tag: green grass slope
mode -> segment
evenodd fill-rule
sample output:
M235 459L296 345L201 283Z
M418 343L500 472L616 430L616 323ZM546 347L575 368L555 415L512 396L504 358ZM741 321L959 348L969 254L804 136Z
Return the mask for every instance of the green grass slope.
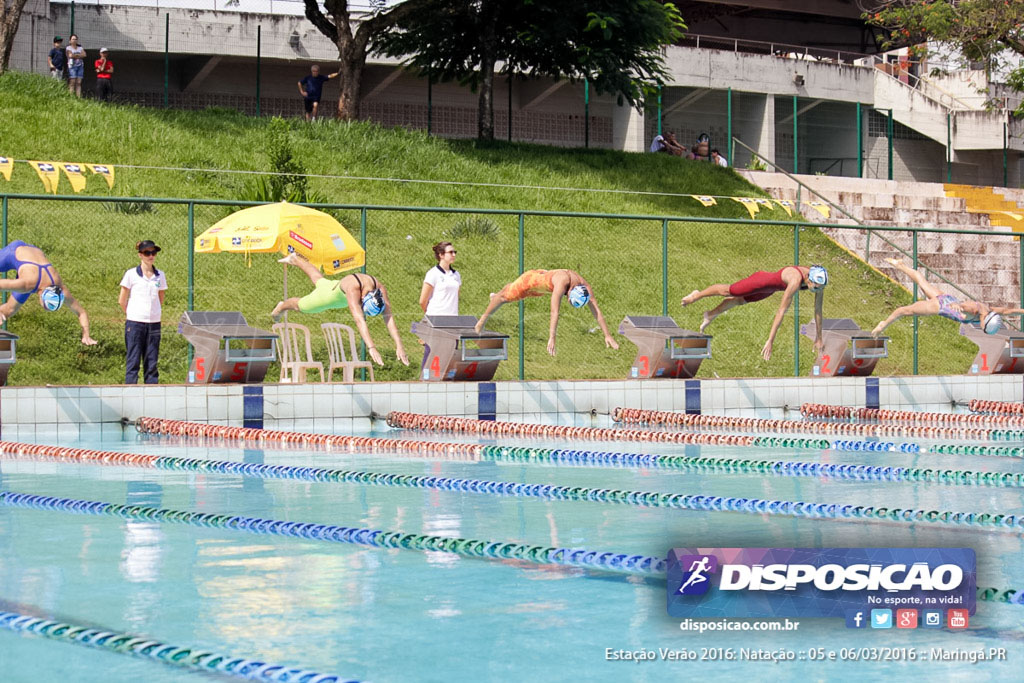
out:
M653 215L746 218L746 210L731 200L706 209L690 198L641 193L763 196L731 170L655 155L499 143L485 147L372 124L292 121L286 132L294 153L309 174L352 176L348 179L310 178L310 188L331 203L476 208ZM108 105L74 99L50 79L9 73L0 78L0 154L18 159L108 163L116 167L116 185L111 192L100 177L90 176L84 195L97 195L239 199L253 176L212 172L208 169L267 170L268 122L223 110L183 112ZM151 238L163 247L156 266L167 272L170 286L165 307L161 371L163 382L184 382L186 345L174 330L187 301L187 212L184 206L154 204L148 212L126 213L109 203L14 199L9 200L9 237L41 245L90 313L99 347L81 347L73 315L46 313L32 300L7 326L21 336L20 359L10 378L11 384L116 383L123 379L123 317L117 303L119 278L138 261L133 246L138 239ZM481 314L489 295L518 274L518 217L494 214L490 230L464 229L460 214L374 210L367 213L367 270L388 285L412 368L397 363L382 323L371 320L371 332L388 358L377 379L414 379L421 353L408 324L422 316L417 304L423 274L433 265L430 245L454 234L463 279L461 312ZM526 268L574 268L590 280L612 331L626 314L660 314L662 306L661 221L529 216L525 220ZM697 329L705 301L683 310L678 301L694 288L739 279L758 269L775 269L793 262L794 237L792 227L702 222L669 224L669 312L683 327ZM619 351L606 350L590 314L563 306L556 359L546 354L548 308L544 299L526 302L525 350L527 379L625 377L636 349L621 336ZM195 255L195 307L200 310L241 310L256 327L270 328L269 311L282 295L282 268L271 255ZM758 357L780 297L732 310L714 324L714 358L702 365L700 376L784 376L793 374L793 313L786 316L769 363ZM851 317L868 329L910 295L835 245L813 227L800 230L800 262L826 264L833 278L826 297L826 317ZM958 338L955 324L935 319L921 321L921 373L963 373L973 356L973 346ZM892 357L879 363L878 374L911 373L911 322L893 325ZM41 194L41 183L26 164L17 164L11 182L0 181L0 192ZM291 318L313 330L314 356L326 362L319 323L351 320L345 311ZM517 356L517 311L513 304L499 311L488 327L511 334L510 354ZM634 191L630 194L406 182L402 179ZM227 213L223 206L196 206L196 235ZM292 295L309 291L303 276L293 268L288 277ZM333 212L358 236L360 211ZM807 373L813 360L810 341L801 340L801 369ZM513 359L500 369L498 378L515 378L519 364ZM814 299L801 296L800 319L809 320ZM784 210L761 211L765 219L785 220ZM185 170L131 169L125 165L171 167ZM61 194L71 192L62 178Z

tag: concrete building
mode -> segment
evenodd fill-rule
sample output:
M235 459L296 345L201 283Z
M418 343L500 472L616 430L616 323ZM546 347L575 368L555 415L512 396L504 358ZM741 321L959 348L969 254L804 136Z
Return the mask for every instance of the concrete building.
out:
M729 133L780 168L804 173L941 182L1003 184L1004 170L1008 185L1020 185L1024 123L1011 117L1011 100L994 108L977 91L998 89L979 71L952 79L922 79L911 84L883 61L863 54L877 47L855 8L843 0L796 3L761 0L754 2L685 2L680 7L692 31L681 44L666 50L672 81L662 89L659 108L652 105L642 112L619 104L613 96L585 96L583 83L498 78L495 96L495 129L497 137L551 144L645 151L658 130L673 130L685 146L703 132L737 165L746 167L752 156L739 144L730 152ZM303 16L302 3L294 0L122 0L118 5L30 0L15 42L11 68L43 73L53 34L68 35L72 25L93 59L101 45L109 48L116 65L115 94L124 100L146 105L188 108L230 107L254 114L266 114L301 116L303 106L296 85L315 61L330 73L338 49ZM371 57L363 76L361 116L384 125L423 129L444 137L473 137L476 133L476 94L452 84L432 84L405 71L396 61ZM338 91L334 80L326 86L323 107L334 108ZM815 20L813 45L795 29ZM729 37L702 35L713 25L725 25ZM763 42L766 34L787 42ZM88 68L85 89L92 91Z

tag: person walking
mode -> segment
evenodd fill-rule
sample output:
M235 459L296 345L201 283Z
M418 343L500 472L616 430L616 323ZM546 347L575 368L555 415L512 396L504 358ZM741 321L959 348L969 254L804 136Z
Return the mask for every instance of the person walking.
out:
M427 316L457 316L459 308L459 294L462 282L461 276L452 265L457 253L451 242L443 241L433 246L433 252L437 261L437 265L429 270L424 279L419 302L421 308Z
M100 58L96 60L94 65L96 74L96 95L98 100L109 101L112 94L112 75L114 71L114 65L113 61L109 59L109 52L108 48L104 47L100 49Z
M62 36L54 36L53 42L53 46L48 55L48 64L52 78L60 80L64 79L65 75L67 59Z
M119 304L126 316L125 333L126 355L126 384L137 384L141 362L144 372L144 383L149 384L158 384L158 360L161 335L161 316L167 285L165 274L155 267L155 258L160 249L152 240L143 240L136 244L141 264L127 270L120 284Z
M298 82L298 87L300 92L304 99L305 118L308 121L317 119L319 105L322 95L322 88L324 83L329 80L338 77L340 72L336 72L323 77L319 73L319 66L315 64L311 66L311 73L303 79Z
M86 51L78 42L78 35L72 34L69 38L69 43L65 51L67 62L68 83L69 91L81 98L81 91L82 81L84 77L84 61L86 57Z

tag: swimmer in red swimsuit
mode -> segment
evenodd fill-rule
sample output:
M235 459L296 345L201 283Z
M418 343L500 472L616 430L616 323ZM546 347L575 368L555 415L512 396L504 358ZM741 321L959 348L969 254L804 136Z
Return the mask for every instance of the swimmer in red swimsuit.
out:
M482 331L488 318L504 303L518 301L530 297L550 295L550 312L549 337L547 348L550 355L555 356L555 340L560 311L561 298L566 297L574 308L589 307L604 334L606 346L618 350L618 345L612 337L601 312L597 305L592 287L577 272L567 269L555 270L532 270L524 272L519 278L503 287L500 292L491 294L488 307L475 326L477 333Z
M877 336L892 323L901 317L915 315L919 316L936 315L961 323L978 323L987 334L995 334L1003 327L1002 315L1024 313L1024 309L1007 307L990 306L981 302L966 300L960 300L953 296L943 293L925 279L924 275L903 263L901 259L884 259L910 278L919 288L925 299L897 308L872 330L872 335Z
M815 292L815 307L814 314L817 332L814 348L820 354L822 347L822 322L823 290L828 281L828 274L824 267L817 265L811 267L799 266L787 266L775 272L759 271L735 283L713 285L703 290L695 290L681 301L686 306L706 297L713 296L726 297L717 307L705 312L700 329L702 334L715 318L733 307L765 299L777 292L783 292L783 298L776 314L767 340L761 352L762 358L766 361L770 359L776 333L793 298L799 290L806 289Z

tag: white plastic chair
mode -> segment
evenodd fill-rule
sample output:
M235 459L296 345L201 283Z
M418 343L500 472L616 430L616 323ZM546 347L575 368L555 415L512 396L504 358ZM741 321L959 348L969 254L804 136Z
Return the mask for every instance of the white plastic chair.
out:
M370 381L375 381L373 365L370 361L363 361L357 360L356 342L354 330L347 325L336 323L322 323L321 327L324 333L329 356L329 368L327 374L327 382L333 381L333 372L337 369L342 369L343 375L343 382L349 383L354 382L354 371L358 368L369 368ZM346 354L345 333L347 333L349 350ZM354 360L347 360L350 356Z
M281 369L281 382L303 383L307 381L306 374L309 369L318 370L320 374L320 381L324 382L324 368L322 363L314 361L312 356L310 330L301 324L291 323L275 323L272 328L279 338L278 350Z

